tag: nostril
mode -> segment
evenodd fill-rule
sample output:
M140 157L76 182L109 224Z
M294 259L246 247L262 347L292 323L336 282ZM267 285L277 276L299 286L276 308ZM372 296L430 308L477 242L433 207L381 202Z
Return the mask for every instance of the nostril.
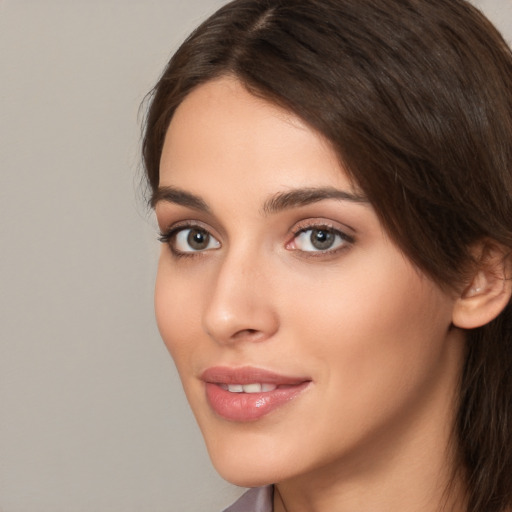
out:
M256 329L242 329L235 333L233 336L234 339L241 339L245 338L253 340L257 340L265 336L263 332Z

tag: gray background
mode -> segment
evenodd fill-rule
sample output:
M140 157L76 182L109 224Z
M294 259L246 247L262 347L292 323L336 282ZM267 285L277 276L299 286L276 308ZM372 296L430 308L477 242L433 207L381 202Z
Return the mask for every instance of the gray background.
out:
M211 468L198 431L185 402L176 373L153 323L152 290L157 256L156 227L140 196L138 106L161 72L173 49L198 22L224 2L220 0L0 0L0 512L160 512L216 512L241 492L222 481ZM482 0L477 2L510 40L512 36L512 0Z

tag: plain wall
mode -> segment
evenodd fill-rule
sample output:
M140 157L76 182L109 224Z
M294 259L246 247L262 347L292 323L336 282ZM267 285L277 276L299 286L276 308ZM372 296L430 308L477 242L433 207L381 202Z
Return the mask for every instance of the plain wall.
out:
M173 50L195 25L224 1L211 0L0 0L0 512L216 512L242 492L220 480L210 465L197 428L185 402L174 367L158 335L153 319L152 292L157 256L156 227L140 196L138 105L154 83ZM511 40L512 36L512 0L483 0L477 2Z

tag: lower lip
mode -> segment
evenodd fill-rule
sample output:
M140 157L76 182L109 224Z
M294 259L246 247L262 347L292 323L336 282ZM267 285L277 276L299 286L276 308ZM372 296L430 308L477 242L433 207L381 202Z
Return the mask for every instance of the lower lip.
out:
M307 381L300 384L276 389L268 392L254 393L240 393L230 392L213 383L206 383L206 394L209 404L216 413L223 418L231 421L242 422L248 422L257 420L277 409L294 399L303 391L307 388L311 382Z

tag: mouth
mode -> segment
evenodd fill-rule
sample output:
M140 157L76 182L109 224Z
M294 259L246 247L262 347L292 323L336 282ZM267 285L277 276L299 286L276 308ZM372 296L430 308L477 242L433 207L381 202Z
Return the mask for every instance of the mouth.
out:
M221 388L232 393L257 393L274 391L278 387L274 384L262 383L238 384L231 384L217 383Z
M294 377L281 375L261 369L250 367L235 368L225 367L212 367L203 372L201 378L205 383L205 388L207 400L211 408L216 414L224 419L237 422L246 422L255 421L280 408L300 395L311 384L312 380L306 377Z

